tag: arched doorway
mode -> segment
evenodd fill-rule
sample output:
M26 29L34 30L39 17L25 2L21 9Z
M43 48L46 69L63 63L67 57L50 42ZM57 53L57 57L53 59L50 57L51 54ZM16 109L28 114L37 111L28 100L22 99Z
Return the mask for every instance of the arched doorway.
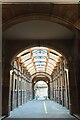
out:
M47 96L50 100L50 79L48 77L41 75L43 74L39 75L39 73L37 76L33 78L32 83L32 98L35 99L35 93L34 88L36 84L40 81L43 81L41 82L45 83L45 85L47 88ZM43 87L44 87L44 86L43 85Z
M37 100L42 100L46 99L47 101L48 97L48 87L47 83L41 80L39 81L36 83L35 82L34 89L34 98Z
M12 110L21 105L22 105L28 101L34 99L36 95L36 93L35 93L37 88L36 86L38 82L38 81L42 80L46 82L47 86L46 87L48 90L48 96L47 93L44 95L46 99L46 94L48 98L53 100L62 105L67 107L69 110L69 101L70 103L69 95L70 97L69 88L69 79L68 74L67 61L65 57L63 55L56 51L52 49L45 47L33 47L25 50L18 54L12 62L11 64L12 68L11 72L10 70L10 75L11 81L10 79L11 93L11 110ZM39 89L41 90L38 86L38 95L39 93Z
M77 15L78 12L76 12L75 5L72 5L72 8L68 5L58 5L49 4L47 7L47 4L41 5L40 4L38 5L37 4L31 5L32 6L32 10L30 12L30 7L29 5L20 5L23 7L19 7L19 5L15 5L13 4L8 7L5 4L5 10L3 6L4 11L3 17L4 25L2 26L5 26L5 31L9 30L7 28L7 25L9 29L10 28L16 24L17 26L17 23L22 22L27 20L29 21L36 20L40 20L49 21L53 23L58 23L65 27L69 28L70 32L73 28L72 34L73 33L73 37L72 38L66 39L66 37L65 35L64 39L61 39L57 40L53 38L52 40L46 38L45 40L29 40L28 42L28 39L24 40L20 40L20 37L16 39L12 40L14 38L9 36L11 35L10 30L8 33L8 34L3 35L3 73L3 93L5 93L6 90L8 94L3 94L3 115L7 114L9 109L8 110L9 102L9 84L10 78L9 78L10 64L11 60L15 54L19 53L21 51L26 47L28 48L34 46L45 46L62 52L60 53L64 53L64 57L65 55L67 59L69 64L70 82L70 93L71 99L70 97L71 102L70 105L71 109L71 113L78 113L78 109L79 103L78 99L79 99L77 86L78 82L77 77L77 72L74 71L77 71L77 62L74 62L78 60L77 59L76 53L78 56L78 41L79 39L75 37L77 35L75 29L75 28L78 29L79 27L77 20L77 16L75 17L71 17L68 14L67 10L71 11L71 10L73 7L72 14L70 15L74 16ZM9 17L6 17L7 14L4 13L9 13L10 10L8 9L13 9L12 11L12 13L9 14ZM26 16L25 11L29 10L28 11L28 13ZM17 10L12 8L20 8ZM16 30L11 30L13 34L13 32ZM69 37L68 35L71 35L71 33L67 35L67 37ZM50 10L53 10L53 12L50 12ZM74 24L74 20L75 18L75 23L77 24ZM19 31L22 30L24 29L19 29ZM13 13L18 13L13 15ZM24 11L24 6L25 6L25 10ZM19 12L23 10L23 12ZM13 10L16 11L16 12L14 12L13 11ZM41 6L42 7L39 7L37 6ZM36 9L36 7L37 8L37 12ZM15 36L14 33L13 36ZM19 39L18 40L18 41L15 40ZM17 45L16 46L16 47L13 46ZM65 12L65 17L64 15ZM60 30L63 31L65 30ZM21 34L16 34L19 35ZM31 38L31 33L30 36ZM6 101L5 99L6 96ZM75 105L76 102L76 107ZM48 10L47 8L48 6ZM35 11L34 9L35 7ZM62 11L61 9L62 7ZM47 15L46 13L47 11ZM61 11L63 12L60 12ZM11 16L12 14L12 17ZM63 32L62 33L63 35ZM77 99L74 99L75 98ZM7 107L4 107L5 106Z

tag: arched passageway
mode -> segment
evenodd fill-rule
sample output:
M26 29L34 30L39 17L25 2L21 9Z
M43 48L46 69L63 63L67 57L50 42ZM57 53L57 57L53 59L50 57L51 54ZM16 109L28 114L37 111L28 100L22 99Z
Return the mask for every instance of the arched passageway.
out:
M41 74L37 74L39 75L35 77L34 78L32 81L32 88L33 94L33 98L34 100L35 93L34 89L35 85L36 84L40 81L46 82L44 83L46 84L43 88L46 86L47 86L47 96L50 100L50 79L47 77Z
M42 69L41 68L42 73L41 74L42 75L46 77L50 80L50 99L64 106L69 110L71 114L80 114L79 95L80 92L79 85L80 80L78 78L79 73L78 70L78 47L79 39L78 35L79 31L79 19L77 11L78 5L65 5L47 4L43 3L45 4L23 4L3 5L3 80L2 93L3 91L2 98L2 116L7 116L11 113L9 112L12 111L16 108L33 99L32 89L32 85L34 77L36 78L37 74L39 75L41 70L37 66L32 66L34 67L28 70L24 65L27 62L31 62L29 61L24 62L20 62L24 55L20 55L20 60L17 55L26 49L28 50L29 48L38 47L46 47L52 51L47 50L48 54L49 54L48 59L50 63L50 60L55 57L50 57L53 56L54 50L58 53L60 53L56 55L61 59L56 59L59 60L56 65L57 66L51 67L47 66ZM37 56L33 57L31 52L31 60L35 62L34 59ZM43 65L45 66L45 62L46 63L48 63L47 58L46 56L41 56L45 58L46 58L46 62L45 61ZM71 16L67 13L71 12ZM36 73L37 69L39 72ZM26 66L30 67L28 64ZM69 77L68 75L69 72Z
M10 78L10 94L11 92L10 101L10 110L13 111L13 110L21 105L25 104L28 101L33 99L37 99L39 98L41 93L40 91L43 90L42 88L44 88L44 91L42 94L45 94L42 96L46 99L48 98L55 101L63 106L64 106L68 109L71 109L69 108L70 100L69 84L68 69L68 64L66 59L63 55L56 51L52 49L45 47L33 47L25 50L18 54L15 58L11 63ZM39 84L38 83L42 81L40 80L44 81L42 86ZM45 83L47 84L44 84Z
M39 100L42 98L47 100L48 98L49 92L48 91L48 87L47 83L41 80L39 81L36 83L35 82L34 89L34 99Z

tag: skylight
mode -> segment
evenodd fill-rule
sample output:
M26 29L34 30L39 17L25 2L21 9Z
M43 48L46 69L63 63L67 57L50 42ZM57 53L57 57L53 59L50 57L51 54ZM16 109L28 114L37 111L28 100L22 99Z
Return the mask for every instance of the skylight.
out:
M56 51L45 47L34 47L30 48L26 50L25 50L19 54L18 53L17 58L21 59L21 64L22 62L30 74L31 75L32 75L38 72L39 73L45 72L46 73L50 75L51 75L54 69L54 67L58 64L56 63L60 61L59 60L62 55Z

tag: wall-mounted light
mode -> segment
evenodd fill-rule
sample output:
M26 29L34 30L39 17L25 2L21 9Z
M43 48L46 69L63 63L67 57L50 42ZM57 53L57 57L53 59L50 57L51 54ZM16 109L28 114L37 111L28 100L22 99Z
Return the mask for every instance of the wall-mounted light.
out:
M48 84L48 81L47 82Z
M35 80L34 83L36 82Z
M68 72L68 70L69 69L65 68L65 71Z
M12 75L13 71L14 70L10 70L10 75Z

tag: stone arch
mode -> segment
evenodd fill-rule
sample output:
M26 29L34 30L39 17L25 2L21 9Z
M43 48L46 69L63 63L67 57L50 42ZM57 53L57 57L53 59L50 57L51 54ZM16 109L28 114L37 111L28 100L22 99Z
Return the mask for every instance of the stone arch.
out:
M39 75L43 75L49 78L51 82L52 79L51 76L46 73L37 73L32 76L31 77L31 82L33 80L35 76Z
M8 21L4 23L3 24L3 29L4 31L12 26L13 26L19 23L25 22L28 21L26 22L33 20L44 20L56 23L60 24L67 27L68 28L73 31L75 30L73 29L78 29L77 26L76 26L70 21L61 17L58 17L58 14L57 16L55 15L44 14L40 13L42 14L38 14L34 13L36 14L30 14L26 16L27 15L16 16L15 18L11 19Z
M39 81L43 81L46 82L47 86L48 84L48 98L52 97L50 95L50 89L51 91L50 86L50 82L51 82L49 78L50 77L46 77L46 79L42 78L40 78L36 79L36 75L32 80L32 89L33 93L32 94L33 97L32 97L34 100L34 88L35 84Z
M76 95L74 96L78 96L74 93L76 93L75 91L77 90L73 89L77 87L76 86L75 84L77 79L75 78L74 77L74 73L75 73L73 68L77 69L74 66L75 62L74 60L72 64L72 59L71 55L72 55L70 50L72 50L75 48L69 49L69 50L65 48L64 44L63 43L61 47L65 50L64 51L58 47L57 43L53 45L54 44L50 45L52 44L48 44L49 42L46 43L45 41L44 44L41 44L39 40L36 44L35 46L35 44L33 41L33 45L31 44L30 43L25 46L24 44L20 43L21 45L22 46L18 46L19 41L16 46L17 47L19 47L16 50L12 48L13 50L14 51L10 51L10 52L8 51L12 49L11 48L13 43L11 40L12 43L9 42L9 46L6 45L7 47L4 46L5 50L6 51L7 50L8 50L7 52L5 52L5 54L6 56L3 56L5 60L5 62L3 59L3 79L4 79L3 84L3 88L4 92L3 90L4 94L6 90L9 91L9 67L10 63L15 56L27 46L28 47L36 46L40 45L44 46L49 47L58 51L61 51L59 52L64 54L63 55L67 58L67 62L68 61L70 65L69 67L70 67L71 74L70 78L71 77L70 81L69 81L71 85L71 95L72 93L71 97L72 95L71 100L73 105L71 105L71 112L74 113L75 113L77 108L75 108L78 104L76 101L78 100L75 100L79 98L75 97L76 99L73 100L74 94ZM52 15L51 12L49 14L39 13L40 14L33 13L35 14L30 13L32 14L22 15L24 16L20 15L19 17L19 15L14 17L10 19L6 22L3 23L3 31L8 29L10 27L16 24L21 22L28 21L36 19L47 20L49 21L58 23L67 27L73 31L75 34L75 30L79 29L77 28L79 27L73 24L75 23L72 23L66 19L65 20L64 16L60 17L58 17L59 15L58 13L56 17L56 15ZM8 107L6 106L9 106L8 102L8 98L9 94L8 92L5 96L3 93L3 99L4 103L3 107L5 105L6 107L2 109L6 109L3 111L3 115L8 114ZM75 103L77 103L77 104L75 107ZM71 47L73 46L69 46L69 48ZM5 98L6 96L6 100L5 102ZM75 35L74 38L75 40ZM8 52L9 52L9 55L8 53ZM44 9L45 11L45 8ZM7 53L7 55L6 54Z
M54 50L61 54L65 59L67 62L71 60L71 58L72 57L68 56L68 52L67 54L65 50L63 51L59 49L57 49L53 46L46 44L46 46L44 42L44 44L40 43L40 42L39 40L37 44L36 42L36 46L34 43L30 45L26 46L28 47L24 46L22 47L15 53L14 54L11 58L10 62L11 60L11 64L12 62L19 53L29 48L34 47L40 46L49 48Z

